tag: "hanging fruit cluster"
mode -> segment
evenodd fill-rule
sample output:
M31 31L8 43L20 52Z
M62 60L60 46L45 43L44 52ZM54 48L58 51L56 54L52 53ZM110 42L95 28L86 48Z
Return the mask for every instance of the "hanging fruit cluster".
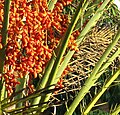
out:
M13 89L19 83L17 79L20 78L24 77L25 75L29 75L31 80L33 76L37 78L37 74L43 72L44 68L45 68L47 63L50 59L52 54L52 52L57 46L59 41L66 31L67 28L69 23L68 17L62 13L63 9L63 7L71 3L73 1L71 0L58 0L53 11L52 12L48 10L47 4L47 0L12 0L11 3L10 7L9 20L8 35L6 51L6 58L4 68L4 74L3 74L5 81L7 90L9 95L13 94ZM74 32L70 39L68 47L76 50L76 46L75 41L74 41L79 32ZM3 17L4 11L4 0L0 0L0 31L2 28ZM2 44L1 42L2 36L0 33L0 49L2 49Z

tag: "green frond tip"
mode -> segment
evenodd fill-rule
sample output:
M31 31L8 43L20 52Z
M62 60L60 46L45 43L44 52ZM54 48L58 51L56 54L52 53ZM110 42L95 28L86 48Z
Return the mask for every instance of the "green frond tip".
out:
M55 3L56 5L57 0L49 0L48 4L48 8L51 12L54 8Z

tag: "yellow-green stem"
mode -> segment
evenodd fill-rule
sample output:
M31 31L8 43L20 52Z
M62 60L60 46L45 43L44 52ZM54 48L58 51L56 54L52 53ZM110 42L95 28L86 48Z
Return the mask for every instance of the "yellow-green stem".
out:
M7 37L7 33L9 22L9 14L10 4L10 0L5 0L4 5L4 14L3 25L1 33L2 35L2 43L3 47L0 51L0 72L2 75L3 71L4 64L5 58L5 53L6 43ZM5 86L2 85L4 85L3 81L4 83L4 78L2 78L2 80L0 82L1 88L0 89L0 103L1 101L2 100L4 99L5 91ZM2 115L1 104L1 102L0 105L0 115Z
M62 59L64 53L67 47L68 41L72 33L76 23L77 23L78 20L82 12L80 11L82 11L81 8L81 7L83 3L85 6L86 0L84 2L80 2L80 3L77 9L76 10L75 14L72 20L70 25L69 25L64 37L62 39L60 43L58 53L54 64L50 74L49 79L46 86L54 85L53 84L58 70L58 68ZM41 101L39 102L42 103L48 101L50 97L50 95L45 96L47 97L42 97ZM45 107L43 110L40 111L44 111Z
M117 107L110 115L118 115L120 112L120 103Z
M45 69L44 75L43 76L42 81L40 81L39 80L38 85L36 90L39 90L45 88L45 86L49 78L50 73L52 69L53 65L55 61L55 55L52 55L52 57L48 63ZM40 95L39 97L38 97L34 99L33 98L32 105L39 104L41 97Z
M29 75L25 75L23 78L19 78L18 80L20 83L20 84L16 86L16 91L15 89L16 92L22 90L24 88L26 88L26 85L28 81L29 77ZM21 93L22 94L18 94L15 98L15 99L19 99L23 98L23 94ZM16 108L22 107L22 104L24 103L17 103L16 106Z
M120 67L115 73L114 75L109 78L106 82L106 85L105 83L102 89L101 89L90 103L84 112L83 115L87 115L92 108L92 106L93 108L95 104L98 100L109 87L118 76L119 76L120 72Z

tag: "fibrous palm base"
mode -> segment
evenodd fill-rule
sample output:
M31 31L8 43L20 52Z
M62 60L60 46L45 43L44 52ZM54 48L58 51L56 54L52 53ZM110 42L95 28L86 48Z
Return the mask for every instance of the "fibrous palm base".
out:
M99 26L94 27L87 35L83 41L80 45L79 47L79 51L74 54L69 64L70 66L73 70L71 73L70 71L68 75L65 79L63 83L65 87L59 91L57 92L59 93L51 95L53 96L51 102L57 100L59 102L60 100L56 96L63 94L65 96L63 96L65 100L71 98L67 95L69 95L69 93L73 95L76 95L77 93L81 88L83 82L82 81L88 77L93 69L95 65L103 54L106 49L110 43L111 43L113 38L116 33L117 28L115 27L111 27L107 25L108 26L101 27L97 27ZM120 55L109 67L114 70L115 69L120 65ZM115 52L118 47L120 47L120 40L119 42L112 51L108 58Z
M110 43L111 43L113 38L116 33L116 28L114 27L112 28L108 26L103 26L105 27L100 28L102 27L97 27L93 28L91 32L88 34L83 42L79 47L79 52L76 52L73 56L72 60L71 60L70 64L74 71L73 72L73 73L77 73L75 74L82 76L80 77L88 76L89 74L92 70L95 65L103 54L106 49ZM119 42L112 51L111 53L108 57L109 59L109 56L110 56L116 51L117 47L120 47L120 40ZM116 68L118 65L118 61L116 64L116 61L120 60L120 59L117 59L116 59L114 63L114 64L110 65L114 68ZM119 58L120 58L120 56L118 57Z

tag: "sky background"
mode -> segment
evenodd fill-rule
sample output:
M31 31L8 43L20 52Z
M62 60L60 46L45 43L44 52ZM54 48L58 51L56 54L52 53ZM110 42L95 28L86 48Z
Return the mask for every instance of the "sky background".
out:
M118 7L120 11L120 0L114 0L115 3Z

